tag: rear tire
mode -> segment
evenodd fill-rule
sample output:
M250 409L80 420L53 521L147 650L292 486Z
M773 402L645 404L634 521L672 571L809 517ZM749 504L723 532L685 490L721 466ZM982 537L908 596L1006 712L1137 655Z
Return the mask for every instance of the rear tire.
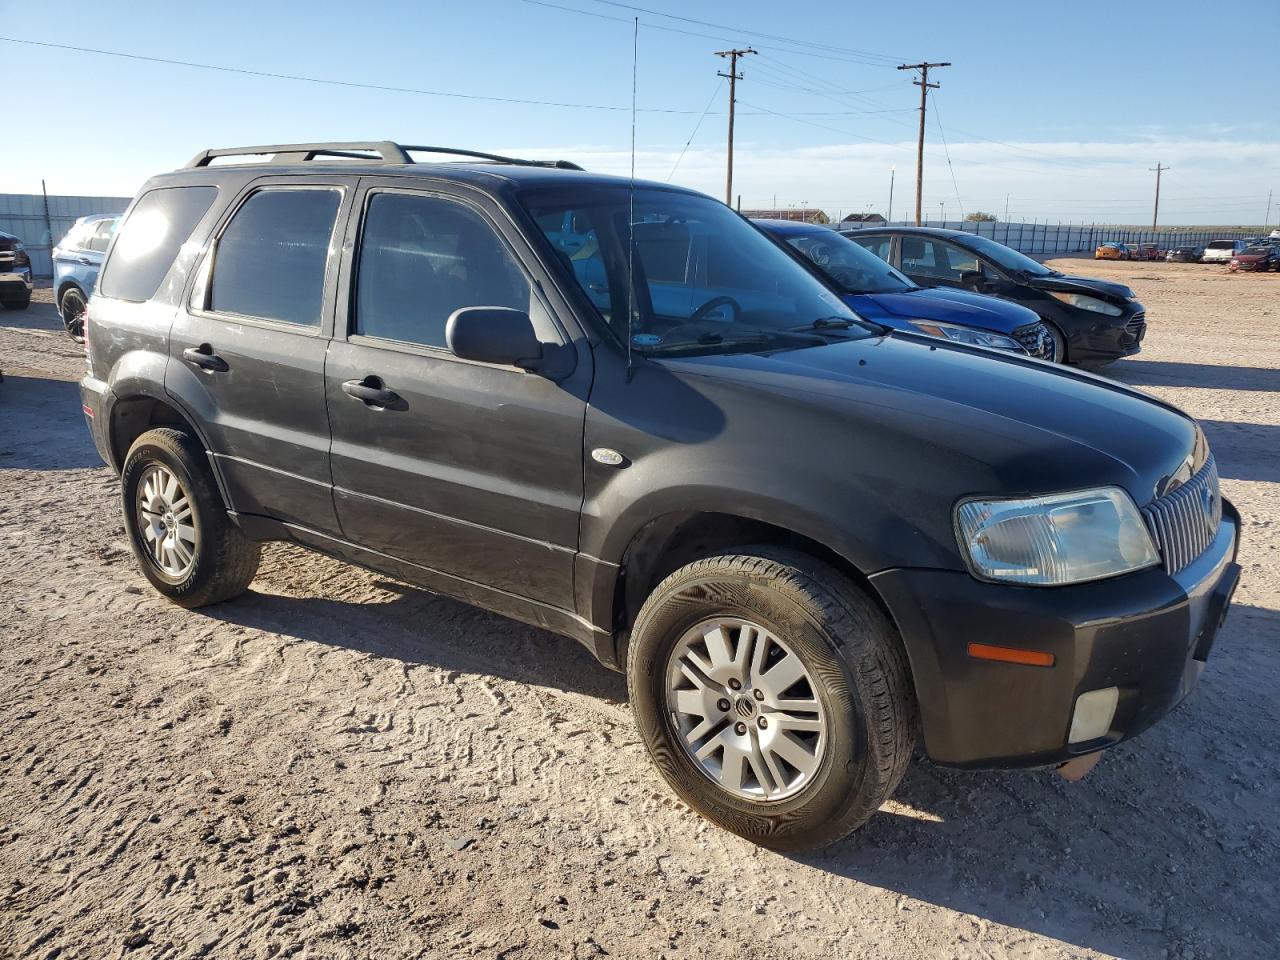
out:
M645 601L633 629L627 663L630 702L646 749L669 785L691 808L720 826L769 848L797 851L818 849L836 842L867 821L894 791L913 753L917 711L905 653L897 634L878 607L835 569L802 553L757 546L691 563L668 576Z
M260 560L261 546L245 537L229 518L202 447L187 433L169 428L156 428L141 434L129 450L121 476L122 508L131 547L143 573L158 591L181 606L195 608L230 599L244 592L255 576Z

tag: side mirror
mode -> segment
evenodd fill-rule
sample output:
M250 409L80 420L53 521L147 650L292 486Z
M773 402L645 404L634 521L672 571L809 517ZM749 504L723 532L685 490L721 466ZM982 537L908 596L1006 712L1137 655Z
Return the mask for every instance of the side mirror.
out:
M976 291L982 291L986 286L986 278L982 270L974 270L962 272L960 276L960 284L964 287Z
M462 359L532 369L537 367L543 356L543 346L538 339L528 312L510 308L491 306L463 307L450 315L446 327L446 341L451 353Z

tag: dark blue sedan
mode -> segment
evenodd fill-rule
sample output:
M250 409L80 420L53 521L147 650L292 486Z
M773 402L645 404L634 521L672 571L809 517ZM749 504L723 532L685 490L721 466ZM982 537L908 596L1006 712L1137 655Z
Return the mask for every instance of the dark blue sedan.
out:
M900 330L929 335L963 343L1034 356L1046 360L1056 360L1055 341L1037 314L1027 308L1004 300L956 289L922 287L846 236L824 226L777 220L757 220L755 225L806 258L859 316Z

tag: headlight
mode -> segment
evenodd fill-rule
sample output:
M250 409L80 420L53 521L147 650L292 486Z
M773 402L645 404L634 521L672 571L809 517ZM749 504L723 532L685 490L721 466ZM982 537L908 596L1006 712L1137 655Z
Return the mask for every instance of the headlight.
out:
M1022 499L972 499L961 502L955 510L957 537L975 575L982 579L1029 585L1050 586L1092 581L1157 565L1160 557L1137 508L1126 492L1113 486L1089 490Z
M1072 293L1053 291L1048 291L1052 297L1068 305L1089 311L1112 316L1118 316L1123 313L1123 309L1098 298Z
M913 319L908 321L914 328L928 335L962 343L1003 350L1025 352L1017 341L1007 336L983 330L920 319Z

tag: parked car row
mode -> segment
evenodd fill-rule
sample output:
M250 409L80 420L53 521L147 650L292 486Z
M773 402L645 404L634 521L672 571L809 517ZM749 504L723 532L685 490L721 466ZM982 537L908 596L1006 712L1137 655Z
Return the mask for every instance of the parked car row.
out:
M1012 302L1028 309L1043 326L1054 346L1048 355L1030 337L1021 345L1036 356L1085 367L1096 367L1139 352L1146 333L1146 310L1129 287L1115 282L1063 274L989 238L965 232L935 228L890 227L851 230L850 239L893 266L918 285L928 287L930 296L964 289L987 298Z
M1260 237L1240 240L1211 240L1206 246L1180 245L1164 250L1155 244L1130 244L1115 242L1105 242L1098 245L1093 253L1096 260L1133 260L1177 262L1185 263L1230 264L1233 270L1241 266L1237 258L1249 250L1247 264L1257 263L1259 257L1269 265L1259 268L1247 265L1242 269L1273 269L1269 264L1274 261L1261 248L1275 247L1280 238Z
M1167 714L1196 684L1236 586L1239 515L1220 493L1214 456L1194 419L1139 390L988 345L1039 323L1059 334L1071 363L1137 350L1141 309L1125 286L1064 276L987 239L946 231L887 229L846 236L753 226L722 203L682 187L589 174L572 165L378 142L203 150L184 169L148 180L120 223L90 301L81 400L96 449L118 474L125 532L141 571L159 593L188 608L232 600L254 580L263 541L287 540L579 640L606 666L624 672L641 741L675 793L716 824L771 847L796 850L828 845L869 819L896 788L919 736L935 762L968 767L1060 766L1072 777ZM453 162L416 163L421 152L463 156Z

